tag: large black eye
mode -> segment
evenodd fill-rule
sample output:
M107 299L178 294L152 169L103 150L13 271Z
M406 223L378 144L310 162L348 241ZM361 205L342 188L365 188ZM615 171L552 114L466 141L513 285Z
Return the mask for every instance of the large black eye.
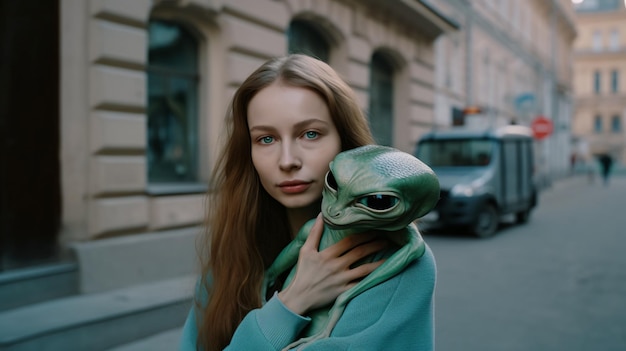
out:
M329 171L326 176L326 185L330 188L336 191L338 190L338 185L335 178L331 171Z
M379 194L374 194L372 195L364 196L358 200L358 204L359 203L369 208L376 210L386 210L391 208L395 206L399 201L397 197L391 195Z

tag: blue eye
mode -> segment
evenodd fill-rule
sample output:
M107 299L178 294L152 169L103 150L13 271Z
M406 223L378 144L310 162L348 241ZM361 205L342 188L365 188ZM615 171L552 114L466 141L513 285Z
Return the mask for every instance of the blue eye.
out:
M366 196L359 198L357 202L371 209L376 210L386 210L390 209L396 205L399 201L397 197L389 195L381 194L374 194Z
M262 144L269 144L273 142L274 140L274 138L270 136L265 136L259 139Z
M304 134L307 139L314 139L318 137L319 133L315 131L308 131Z

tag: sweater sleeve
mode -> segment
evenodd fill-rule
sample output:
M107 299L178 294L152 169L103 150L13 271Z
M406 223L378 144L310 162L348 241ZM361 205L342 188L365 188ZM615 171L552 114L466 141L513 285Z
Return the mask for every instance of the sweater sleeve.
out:
M266 350L271 351L280 350L296 339L296 336L310 323L310 318L300 316L287 309L275 294L262 308L256 309L248 313L244 318L236 330L230 344L224 351L257 350ZM196 321L196 312L193 306L189 313L183 329L180 345L180 351L197 351L197 346L196 342L198 333Z
M236 330L230 344L225 350L231 351L256 350L280 350L296 339L297 335L309 324L310 318L301 316L294 313L284 306L276 294L261 308L251 311L244 319Z

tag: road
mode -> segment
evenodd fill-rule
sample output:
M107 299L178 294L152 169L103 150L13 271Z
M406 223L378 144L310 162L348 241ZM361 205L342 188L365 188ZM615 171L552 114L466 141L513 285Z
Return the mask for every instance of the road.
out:
M584 177L561 180L542 192L538 206L532 214L528 224L520 226L506 226L497 236L487 239L478 239L452 233L425 233L424 237L434 252L437 261L438 275L436 291L436 351L527 351L582 350L626 351L626 177L613 178L609 186L603 186L597 179L590 185Z

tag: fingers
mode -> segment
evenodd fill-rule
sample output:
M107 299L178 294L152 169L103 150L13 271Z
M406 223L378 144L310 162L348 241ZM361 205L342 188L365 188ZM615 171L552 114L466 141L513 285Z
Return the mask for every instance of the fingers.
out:
M322 251L318 250L324 227L323 220L320 214L311 228L305 242L301 248L295 275L286 288L279 293L279 298L290 310L301 315L307 311L318 308L332 302L342 293L349 289L381 265L383 261L367 263L354 267L355 263L368 256L385 249L389 244L388 240L378 239L374 233L370 233L350 235Z
M346 290L357 284L361 280L382 265L385 261L385 259L377 261L363 264L351 269L346 272L346 279L350 282L346 286Z

